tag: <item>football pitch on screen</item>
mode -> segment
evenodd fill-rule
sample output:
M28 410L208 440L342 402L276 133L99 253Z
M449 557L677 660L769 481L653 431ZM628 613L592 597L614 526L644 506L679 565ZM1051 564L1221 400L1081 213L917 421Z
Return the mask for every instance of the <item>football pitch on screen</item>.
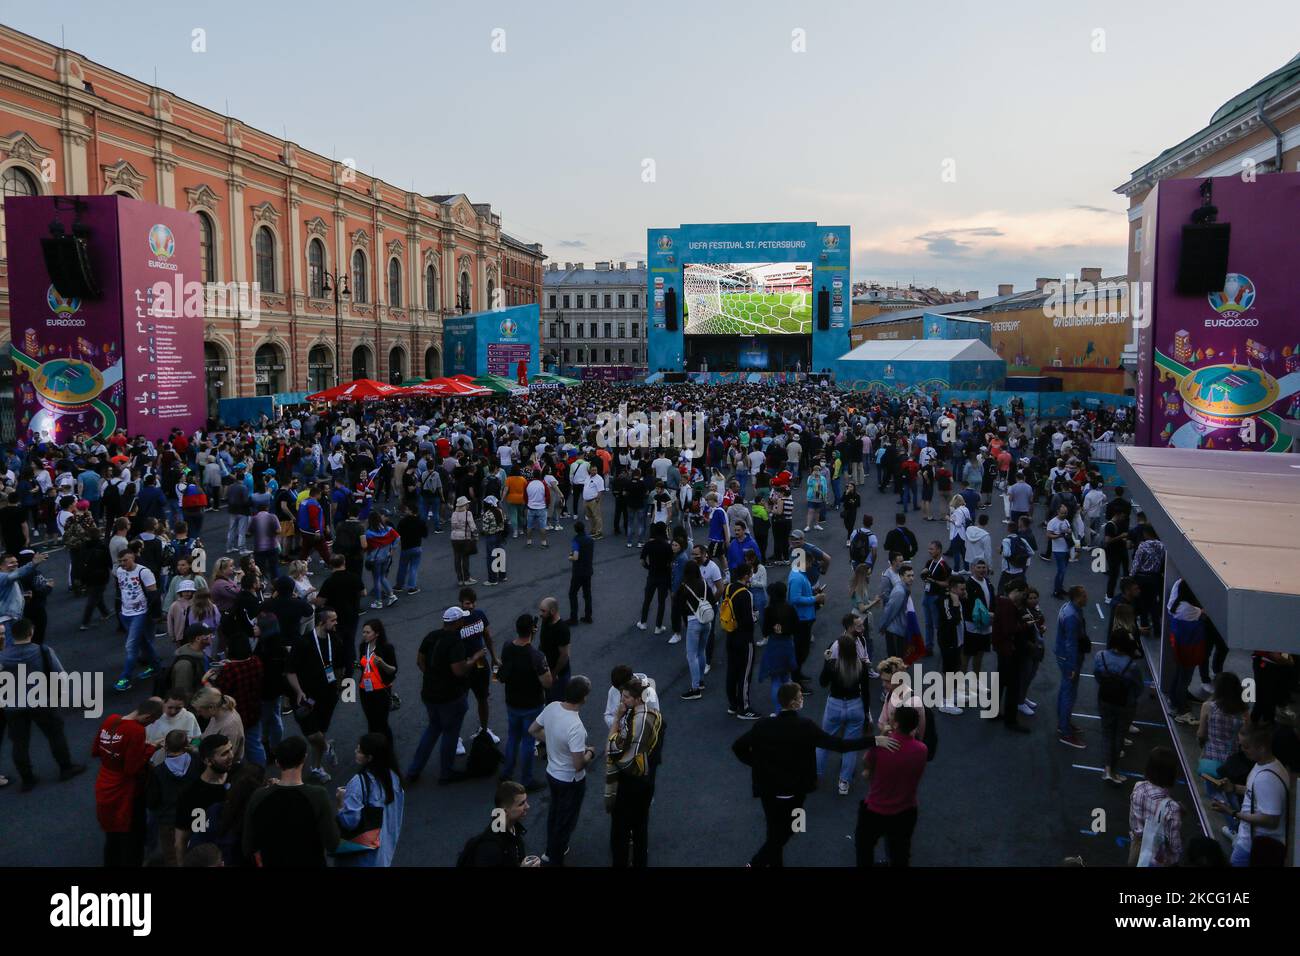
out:
M812 315L811 294L801 292L775 293L746 292L742 293L725 293L715 296L705 296L695 303L694 315L687 313L686 329L693 334L725 335L780 334L810 334L812 330Z

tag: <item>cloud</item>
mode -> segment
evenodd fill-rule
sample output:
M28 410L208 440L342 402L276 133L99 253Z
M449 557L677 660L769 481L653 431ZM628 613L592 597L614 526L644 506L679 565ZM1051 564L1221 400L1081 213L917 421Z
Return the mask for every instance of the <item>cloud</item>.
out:
M1000 237L1005 234L995 227L978 226L937 230L933 230L914 237L914 240L925 243L927 252L937 257L961 256L973 248L973 243L958 241L957 236L983 238Z
M1093 212L1108 215L1121 215L1125 211L1116 209L1110 209L1093 205L1083 204L1073 204L1070 208L1076 210Z
M587 244L585 241L579 240L562 240L556 243L557 246L563 248L586 248Z

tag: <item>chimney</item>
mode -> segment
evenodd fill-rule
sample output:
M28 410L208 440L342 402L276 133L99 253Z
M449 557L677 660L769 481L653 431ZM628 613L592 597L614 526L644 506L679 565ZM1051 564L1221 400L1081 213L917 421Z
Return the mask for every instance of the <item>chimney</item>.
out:
M646 268L646 261L637 261L637 269L642 270Z
M978 290L971 290L966 292L965 297L965 301L974 301L978 300L979 296Z
M608 261L597 261L595 265L596 271L609 271L611 267L611 263Z
M626 271L628 263L624 261L620 262L618 267L620 271Z
M1007 284L998 284L998 296L1008 296L1013 294L1013 284L1007 282Z
M1095 284L1101 281L1102 273L1102 269L1099 267L1083 267L1080 271L1080 280L1086 282Z
M1040 277L1035 280L1037 291L1043 291L1048 283L1058 283L1060 280L1050 277Z

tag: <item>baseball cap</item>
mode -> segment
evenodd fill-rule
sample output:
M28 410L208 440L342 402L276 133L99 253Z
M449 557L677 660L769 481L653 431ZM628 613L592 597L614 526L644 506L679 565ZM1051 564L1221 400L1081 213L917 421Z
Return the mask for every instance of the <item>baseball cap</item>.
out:
M458 605L453 605L444 610L442 617L443 623L453 623L466 616L466 612Z
M804 534L802 530L798 529L795 529L790 532L789 537L792 540L801 540L804 538Z
M189 642L199 636L213 634L214 630L211 625L201 622L198 622L187 625L183 633L185 642Z

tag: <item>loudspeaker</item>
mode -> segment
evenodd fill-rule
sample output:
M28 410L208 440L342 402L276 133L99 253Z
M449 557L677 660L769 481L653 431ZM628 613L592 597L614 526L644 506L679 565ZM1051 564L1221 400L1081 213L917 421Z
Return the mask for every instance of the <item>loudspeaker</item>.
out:
M56 234L40 239L46 269L53 285L60 295L66 298L96 298L101 294L89 260L89 252L85 237L80 235Z
M1179 257L1176 290L1179 295L1198 295L1221 291L1224 287L1226 279L1230 236L1230 223L1195 223L1182 226L1182 243Z
M820 332L829 330L830 312L830 296L829 291L824 288L817 292L816 307L816 314L817 328Z
M675 288L668 288L664 294L664 304L666 323L666 329L669 331L678 331L677 303L677 298Z

